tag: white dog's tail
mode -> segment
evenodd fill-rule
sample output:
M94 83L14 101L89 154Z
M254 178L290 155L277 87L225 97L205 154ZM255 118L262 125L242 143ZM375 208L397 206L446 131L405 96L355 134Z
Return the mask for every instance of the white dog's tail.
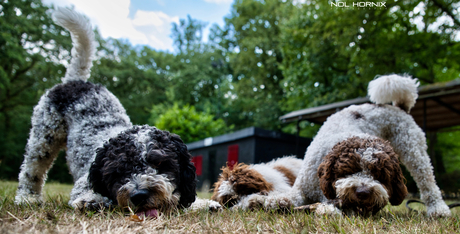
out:
M417 90L419 83L417 79L413 79L408 76L401 76L393 74L394 75L390 75L382 76L378 77L369 83L368 90L368 94L372 102L379 104L391 103L395 106L397 106L409 113L410 109L414 106L417 98L418 97Z
M71 34L73 47L71 53L72 57L71 62L63 79L63 83L80 80L85 81L89 78L92 65L92 61L95 53L95 38L91 25L85 16L70 9L60 7L54 12L53 16L55 23L67 29Z

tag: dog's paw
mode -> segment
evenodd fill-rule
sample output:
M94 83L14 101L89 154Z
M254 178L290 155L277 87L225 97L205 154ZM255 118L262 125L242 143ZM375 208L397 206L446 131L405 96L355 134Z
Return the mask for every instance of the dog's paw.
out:
M93 192L87 192L87 193L80 197L70 202L70 205L75 209L80 211L89 210L102 210L108 208L112 205L112 202L107 198Z
M327 215L342 216L342 211L335 206L336 205L324 203L320 203L316 205L315 212L318 215Z
M291 209L293 205L292 204L291 200L286 197L280 196L282 197L277 197L276 200L272 201L270 205L270 207L271 207L284 210L289 209ZM268 203L269 202L273 199L267 199Z
M238 204L232 208L239 209L237 208L255 210L259 209L274 210L284 210L289 209L293 206L291 202L288 198L283 196L253 194L246 197L242 198Z
M38 204L42 204L43 202L43 200L41 196L32 194L26 195L20 194L19 191L15 198L15 204L20 205L24 205L29 204L27 205Z
M265 204L264 206L267 197L263 195L260 195L256 194L252 196L250 196L248 197L247 204L247 208L251 210L256 210L265 208Z
M189 207L188 206L187 211L202 210L208 210L212 212L221 210L222 208L222 206L217 202L212 200L197 198L193 204Z
M264 198L264 202L263 205L265 209L272 210L289 210L291 209L293 205L290 199L282 195L269 195Z
M435 203L427 206L427 215L430 217L449 217L451 216L451 212L449 208L445 203L444 201L439 201Z
M208 208L209 210L215 212L213 211L218 211L222 209L221 203L220 205L218 202L214 201L210 200L212 201L208 204Z

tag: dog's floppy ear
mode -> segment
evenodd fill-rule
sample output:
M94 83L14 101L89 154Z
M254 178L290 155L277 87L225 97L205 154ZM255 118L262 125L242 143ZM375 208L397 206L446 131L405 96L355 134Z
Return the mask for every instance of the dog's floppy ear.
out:
M264 194L269 192L273 190L273 184L267 182L263 176L258 172L247 165L243 163L239 163L238 165L234 165L229 180L233 186L233 188L237 194L242 195L247 195L255 193L260 193Z
M103 179L103 174L102 170L104 166L106 159L105 159L107 152L107 148L105 147L101 147L96 150L97 154L95 159L91 165L89 172L88 181L90 185L94 192L98 193L105 197L109 197L110 195L109 190L108 192L107 187Z
M184 207L188 207L195 201L196 197L196 182L197 184L196 175L196 170L195 166L191 163L191 156L187 149L187 146L183 142L179 136L175 134L171 134L171 140L174 144L178 155L179 167L180 167L178 188L180 195L179 205Z
M324 159L322 163L320 165L318 169L318 175L319 179L320 187L327 199L335 199L336 197L336 192L334 187L335 177L333 170L334 165L337 158L338 157L332 157L331 155L327 155Z
M390 196L389 201L393 206L400 205L408 194L407 188L405 184L405 177L404 177L398 161L393 164L395 164L393 170L393 176L391 181L392 191Z
M214 183L213 187L214 187L213 193L211 197L211 200L218 202L223 206L229 208L233 206L237 203L239 198L236 194L219 194L219 190L221 189L222 184L226 182L226 184L230 183L229 178L232 177L232 171L227 165L221 168L222 172L219 176L218 180ZM234 168L237 168L239 164L234 166Z
M405 179L402 172L401 168L399 164L399 157L388 142L384 142L384 146L379 153L376 153L376 158L380 159L374 162L376 163L370 163L369 168L375 179L376 179L386 187L388 192L389 197L389 201L391 205L400 205L403 201L408 193L407 189L405 185Z

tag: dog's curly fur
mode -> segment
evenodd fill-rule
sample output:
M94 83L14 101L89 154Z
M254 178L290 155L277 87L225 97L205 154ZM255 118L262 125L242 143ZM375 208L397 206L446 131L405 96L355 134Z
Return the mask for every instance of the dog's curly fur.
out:
M370 83L368 93L373 104L353 105L329 117L323 125L306 151L302 167L292 189L284 193L271 196L250 195L248 206L252 206L256 203L270 209L281 207L300 206L321 202L316 211L318 213L342 214L342 210L365 215L375 213L388 203L396 205L401 203L407 192L398 162L398 155L414 179L421 193L421 198L427 206L427 215L432 216L451 216L450 210L442 199L441 192L436 184L430 159L426 151L427 147L424 133L408 113L416 101L418 82L413 78L394 75L390 75L377 78ZM386 105L389 101L394 105Z
M293 185L302 164L302 160L294 157L294 156L279 158L266 163L254 164L249 165L242 163L235 165L231 168L228 165L222 168L222 172L219 177L218 181L214 185L214 191L211 199L226 207L230 207L235 209L247 206L247 197L252 194L268 195L275 193L279 193L288 189Z
M32 125L19 178L19 184L15 201L19 203L42 202L41 192L47 173L60 150L66 149L66 159L75 184L72 190L69 204L76 209L97 209L117 204L123 207L128 207L148 215L158 215L158 211L165 211L180 207L188 207L195 201L196 191L196 181L195 168L190 160L191 156L179 136L148 126L133 126L119 100L103 86L87 82L95 49L94 35L90 25L86 18L72 10L61 8L54 12L55 22L70 31L74 46L72 50L72 61L61 84L56 85L44 94L35 108L32 118Z
M400 168L398 156L393 150L389 142L379 138L373 139L364 139L356 137L352 137L344 141L340 142L333 147L331 151L323 160L318 169L318 174L320 187L324 195L335 204L340 204L341 210L350 211L360 214L374 214L384 207L388 200L393 205L400 205L408 193L405 184L405 179Z

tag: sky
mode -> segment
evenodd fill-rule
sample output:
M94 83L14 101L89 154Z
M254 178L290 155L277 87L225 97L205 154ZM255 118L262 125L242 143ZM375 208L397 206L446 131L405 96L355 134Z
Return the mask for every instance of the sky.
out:
M49 5L69 7L74 6L75 10L86 15L92 23L93 27L97 27L103 38L127 39L132 45L147 45L154 49L173 52L173 41L170 36L173 22L178 23L180 19L186 19L188 14L194 19L209 23L208 24L203 37L206 41L209 32L208 30L211 25L216 24L222 27L224 24L224 17L229 15L233 0L43 0L44 4Z

